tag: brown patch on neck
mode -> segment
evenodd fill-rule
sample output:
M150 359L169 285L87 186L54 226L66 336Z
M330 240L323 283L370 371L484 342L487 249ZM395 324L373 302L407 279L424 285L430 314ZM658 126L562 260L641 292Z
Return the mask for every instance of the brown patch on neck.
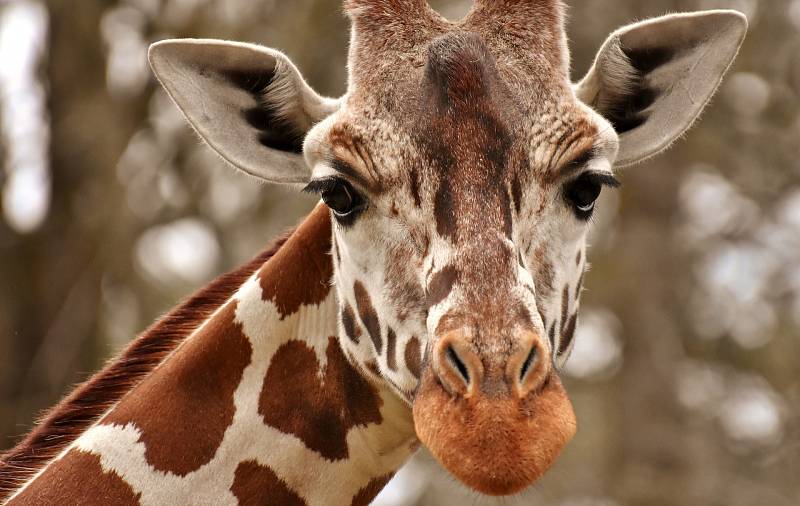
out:
M268 300L274 303L283 318L294 314L303 305L317 305L324 301L330 292L333 267L329 254L331 250L331 234L330 213L326 206L318 205L287 242L286 247L293 254L277 255L259 271L263 300ZM293 283L285 283L285 279L292 279Z
M376 478L370 481L365 487L361 489L351 502L351 506L368 506L372 501L381 491L392 478L394 474L391 474Z
M235 480L230 490L238 500L240 506L259 506L265 504L278 504L282 506L306 506L306 502L302 498L289 488L287 484L276 475L270 468L263 466L252 460L248 460L239 464L235 472Z
M274 241L270 246L248 263L233 271L221 276L197 292L157 322L138 338L132 342L122 354L77 388L49 412L29 435L15 447L0 456L0 502L8 498L20 485L28 480L94 423L159 364L189 335L196 329L217 309L228 300L239 287L260 267L280 250L291 234L287 233Z
M103 506L112 505L118 506L139 505L140 494L136 494L130 486L118 475L113 471L103 472L99 456L73 449L62 458L49 467L40 478L33 482L14 498L14 504L22 506L63 505Z
M302 341L290 341L279 348L273 357L265 378L259 401L259 412L263 417L266 424L286 433L294 434L310 449L330 460L342 460L348 458L347 434L351 428L382 423L380 409L382 402L377 390L346 359L336 337L330 337L328 341L326 367L322 370L314 350Z
M141 441L146 444L146 461L158 470L184 476L198 469L212 460L235 414L234 393L241 380L244 370L251 362L252 348L239 323L235 322L236 302L231 300L226 306L167 361L142 383L100 423L122 425L133 423L141 432Z

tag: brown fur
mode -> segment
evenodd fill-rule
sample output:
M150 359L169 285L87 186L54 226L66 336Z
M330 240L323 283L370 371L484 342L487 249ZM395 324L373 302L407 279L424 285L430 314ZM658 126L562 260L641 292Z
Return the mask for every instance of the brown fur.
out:
M64 457L47 469L41 479L35 481L15 498L15 505L28 506L58 505L63 506L139 506L139 496L114 471L104 472L98 456L72 449Z
M350 428L382 422L380 410L382 401L375 387L360 374L346 359L336 337L330 337L327 349L327 364L320 378L320 365L314 350L301 341L291 341L282 346L273 357L265 378L259 404L259 412L264 418L265 423L283 432L296 435L309 448L330 460L346 459L349 453L346 437Z
M101 424L125 425L133 422L141 432L141 441L146 444L146 461L158 470L184 476L208 463L215 455L235 412L233 395L252 356L252 348L241 327L235 320L237 302L229 301L188 343L177 352L181 356L166 362L158 368L106 417L101 420ZM198 427L202 427L203 437L197 437Z
M313 263L313 265L302 264L294 255L276 255L272 262L262 268L259 273L263 299L274 303L283 317L293 314L303 305L316 305L323 301L330 292L330 281L333 274L333 266L330 256L331 246L330 221L329 210L323 206L317 206L309 215L297 233L292 236L293 250L303 252L303 259ZM295 282L289 283L280 283L290 275Z
M240 506L259 506L265 503L263 498L268 498L270 504L279 504L283 506L306 506L306 502L286 485L272 470L253 461L245 461L238 466L235 472L235 478L231 490L238 500Z
M240 285L283 246L291 233L287 233L276 240L267 249L245 265L220 277L191 296L182 304L162 318L128 346L124 352L86 382L80 385L62 401L47 413L38 425L23 441L0 457L0 501L4 500L43 466L55 457L155 368L179 344L231 296Z

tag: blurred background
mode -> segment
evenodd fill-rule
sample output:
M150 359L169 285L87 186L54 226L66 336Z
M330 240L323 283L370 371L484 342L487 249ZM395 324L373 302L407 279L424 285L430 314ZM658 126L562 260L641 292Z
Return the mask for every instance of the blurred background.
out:
M667 154L622 173L623 189L605 197L593 228L590 272L574 352L564 376L580 422L578 434L554 469L529 494L495 502L465 491L421 454L376 501L378 505L517 504L563 505L800 505L800 167L800 0L616 0L571 3L569 28L575 79L583 75L608 32L628 22L673 11L728 7L747 13L752 29L736 64L699 125ZM145 60L148 43L167 37L209 37L253 41L286 51L317 90L334 97L344 93L348 25L337 0L0 0L0 450L13 446L39 413L102 364L157 317L211 278L249 258L310 209L314 201L288 190L260 185L230 169L198 141L152 78ZM449 18L461 18L471 2L438 0L430 3Z

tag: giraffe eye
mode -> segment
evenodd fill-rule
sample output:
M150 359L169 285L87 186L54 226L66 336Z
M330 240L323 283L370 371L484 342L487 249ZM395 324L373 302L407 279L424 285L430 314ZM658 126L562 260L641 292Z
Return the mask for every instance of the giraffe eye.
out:
M331 187L322 192L322 198L326 205L338 216L346 216L353 212L356 201L352 188L346 183L340 180L335 180Z
M591 217L594 211L597 199L599 198L603 185L613 187L617 187L621 184L612 176L607 174L585 173L566 185L564 195L567 202L573 210L577 218L585 221Z
M348 182L342 179L334 177L311 182L303 191L320 194L323 201L333 212L336 218L344 225L349 225L366 206L364 199L358 194Z

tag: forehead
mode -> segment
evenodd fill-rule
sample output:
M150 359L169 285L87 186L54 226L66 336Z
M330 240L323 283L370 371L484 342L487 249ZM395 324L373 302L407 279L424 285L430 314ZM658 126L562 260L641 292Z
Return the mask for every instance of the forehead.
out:
M599 117L576 100L567 79L558 72L549 71L545 59L539 65L541 72L531 77L529 68L521 69L494 53L479 34L466 31L454 31L435 38L423 48L411 55L395 68L389 81L358 86L348 94L341 111L331 118L321 140L327 151L324 155L334 170L355 178L373 189L378 189L393 178L437 167L442 171L457 165L462 169L454 175L468 176L479 169L492 172L494 177L518 170L527 170L546 179L571 161L597 150L597 145L611 140L603 136Z

